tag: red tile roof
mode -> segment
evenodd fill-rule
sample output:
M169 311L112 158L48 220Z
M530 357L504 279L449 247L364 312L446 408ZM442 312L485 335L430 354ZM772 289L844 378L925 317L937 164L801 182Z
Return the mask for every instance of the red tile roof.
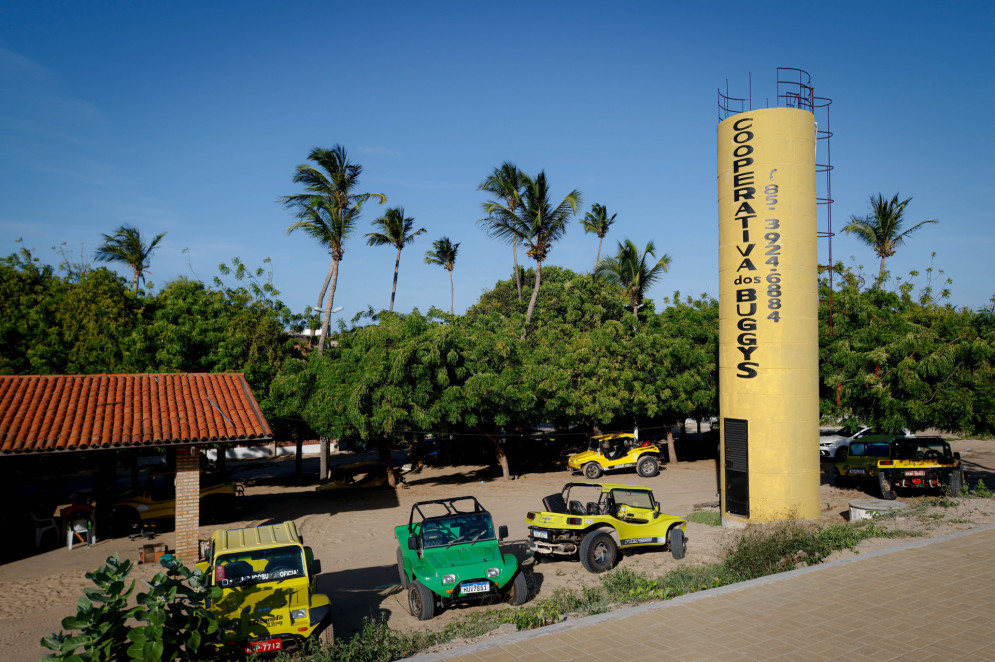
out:
M241 440L260 441L271 440L272 433L242 373L168 373L160 374L22 376L0 376L0 453L43 453L136 446L155 446Z

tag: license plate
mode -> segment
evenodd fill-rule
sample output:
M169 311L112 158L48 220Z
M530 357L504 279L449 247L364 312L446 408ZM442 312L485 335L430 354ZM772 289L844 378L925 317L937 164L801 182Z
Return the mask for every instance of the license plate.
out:
M461 588L461 595L480 593L488 592L490 589L490 582L476 582L474 583L464 584Z
M906 476L925 476L927 471L923 470L908 470L904 472Z
M533 530L533 538L549 539L549 535L547 531L537 530Z
M246 643L245 650L246 654L259 653L263 653L282 650L283 646L282 639L273 639L267 640Z
M262 641L251 641L245 645L245 653L269 653L273 651L283 650L283 639L266 639Z
M865 469L861 468L852 468L849 470L849 474L854 475L865 475L866 473Z

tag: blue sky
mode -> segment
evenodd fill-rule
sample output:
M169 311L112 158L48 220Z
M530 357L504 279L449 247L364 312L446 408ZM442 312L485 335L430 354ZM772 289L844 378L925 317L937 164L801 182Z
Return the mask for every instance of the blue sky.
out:
M936 218L888 263L893 275L933 265L952 277L953 304L980 308L995 294L995 234L990 204L995 138L988 117L995 106L991 36L995 6L988 2L774 3L411 2L295 3L4 2L0 14L0 255L28 246L47 263L60 261L52 246L90 253L120 224L133 224L149 235L167 232L151 266L157 285L181 274L211 280L219 264L237 256L251 267L270 257L274 282L291 308L313 305L330 261L325 252L305 236L285 233L293 218L276 201L300 190L290 179L313 147L341 143L364 169L360 190L381 192L429 231L402 253L396 309L449 307L449 278L444 270L423 263L432 241L445 235L461 243L455 275L457 313L511 272L511 248L488 239L476 225L485 197L475 187L496 166L508 159L533 174L544 168L556 195L580 188L586 212L597 201L619 215L605 248L626 237L672 255L671 270L649 294L657 300L674 292L717 295L716 89L727 84L733 97L752 94L755 108L774 103L777 66L798 67L811 73L816 95L831 98L833 222L837 230L854 214L866 214L871 194L911 196L909 221ZM392 248L365 246L369 225L386 207L369 206L345 251L335 303L346 320L367 307L388 307L394 258ZM547 262L584 272L593 265L598 240L574 223ZM833 242L834 258L877 272L877 257L854 239L840 234Z

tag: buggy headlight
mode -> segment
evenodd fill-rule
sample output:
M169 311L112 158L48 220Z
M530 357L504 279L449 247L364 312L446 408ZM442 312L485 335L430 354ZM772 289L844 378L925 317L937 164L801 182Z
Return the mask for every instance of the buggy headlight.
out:
M494 578L499 576L500 572L500 568L488 568L486 571L486 577L489 579Z
M295 620L299 619L303 619L307 617L307 609L297 609L295 610L291 610L290 614L292 619Z
M443 575L442 580L442 585L454 584L456 581L456 574L446 574L448 575Z

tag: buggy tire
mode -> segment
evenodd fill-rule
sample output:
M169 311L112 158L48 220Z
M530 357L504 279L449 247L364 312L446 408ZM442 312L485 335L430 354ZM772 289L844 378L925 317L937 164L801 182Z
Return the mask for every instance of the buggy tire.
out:
M410 613L421 621L426 621L432 619L435 613L435 597L431 590L426 587L418 581L411 582L408 597Z
M891 482L884 471L879 471L878 478L882 498L886 500L896 500L896 493Z
M679 526L675 526L669 531L667 536L673 558L679 560L684 558L686 551L685 539L682 531Z
M602 468L597 462L589 462L583 467L583 472L586 478L593 480L600 478L604 472Z
M959 496L965 483L963 468L958 468L950 473L948 481L948 485L951 497L955 497Z
M329 618L328 622L322 631L320 637L320 641L325 644L330 645L334 645L334 628L330 618Z
M528 584L523 572L520 569L511 583L510 589L508 593L508 603L515 606L524 604L528 598Z
M636 471L639 476L646 478L654 477L659 474L659 464L656 458L651 455L644 455L637 461Z
M398 546L396 555L397 559L397 566L399 578L399 582L402 588L406 590L410 588L410 580L405 572L402 552L400 546Z
M611 535L604 531L596 531L585 536L580 547L580 559L583 567L588 571L596 574L604 572L610 569L614 566L618 551L617 545Z

